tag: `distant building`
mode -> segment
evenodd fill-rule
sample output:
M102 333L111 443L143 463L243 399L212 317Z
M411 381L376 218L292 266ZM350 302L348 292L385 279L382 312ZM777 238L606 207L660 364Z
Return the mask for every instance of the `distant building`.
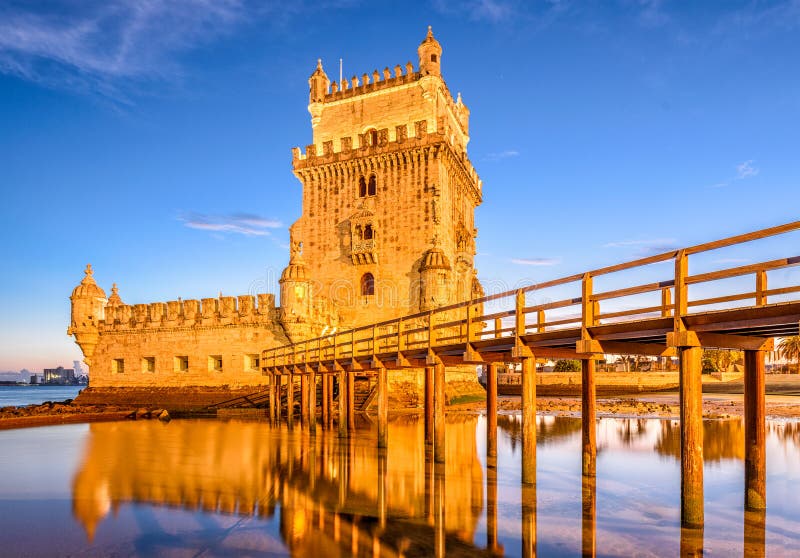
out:
M43 374L43 383L48 384L67 385L76 383L75 373L74 369L66 369L60 366L54 369L44 369Z
M41 382L41 378L39 374L31 374L30 379L30 384L33 385L39 385Z

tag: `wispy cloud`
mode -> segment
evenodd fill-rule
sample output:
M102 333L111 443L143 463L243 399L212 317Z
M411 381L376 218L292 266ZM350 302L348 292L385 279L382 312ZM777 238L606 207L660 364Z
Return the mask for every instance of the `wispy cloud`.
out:
M211 215L196 213L189 213L179 217L186 227L213 232L240 234L247 236L267 236L271 234L269 229L281 228L283 225L280 221L263 218L259 216L251 214Z
M126 100L121 90L131 90L132 84L152 80L170 80L180 76L182 71L177 56L229 33L239 26L250 21L247 0L88 0L83 2L15 3L0 8L0 71L48 86L100 94L118 101Z
M655 239L635 239L610 242L603 245L603 248L634 248L633 257L645 257L671 251L676 249L676 239L672 238L657 238Z
M729 186L732 182L744 180L758 175L760 169L754 165L754 161L751 159L738 164L735 166L736 172L736 176L726 181L713 184L708 187L710 188L724 188Z
M516 150L504 150L506 151L488 153L484 158L484 160L489 161L497 161L515 157L519 156L521 154Z
M511 259L511 263L519 265L538 266L552 266L560 264L561 260L557 258L515 258Z
M436 10L440 12L449 14L454 12L466 15L471 19L476 20L486 20L492 23L498 23L508 19L513 15L515 2L507 0L463 0L459 2L453 2L446 0L434 0L433 5Z

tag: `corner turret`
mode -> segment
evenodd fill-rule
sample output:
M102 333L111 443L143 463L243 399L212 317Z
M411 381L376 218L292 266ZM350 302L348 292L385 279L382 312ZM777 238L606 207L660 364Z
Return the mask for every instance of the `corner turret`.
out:
M420 274L420 311L427 311L445 305L449 302L448 286L451 282L451 272L452 268L448 259L443 250L438 247L438 240L434 238L432 247L424 253L419 270Z
M291 253L289 265L285 268L279 281L280 285L280 320L288 337L294 343L311 336L311 322L312 300L311 283L307 267L302 258L302 243L291 237L290 244Z
M439 42L434 38L431 26L428 26L428 31L426 37L418 47L419 63L419 71L422 77L430 75L441 76L441 69L440 65L441 61L442 48Z
M329 90L330 80L323 70L321 59L318 59L317 67L309 79L309 104L308 109L312 117L312 127L316 126L320 120L322 112L324 99Z
M93 278L93 271L90 263L86 265L85 276L81 282L73 291L70 297L71 305L71 324L67 331L67 335L74 335L76 341L84 355L84 362L91 367L91 360L99 338L98 325L104 318L105 306L107 301L105 292L98 286Z

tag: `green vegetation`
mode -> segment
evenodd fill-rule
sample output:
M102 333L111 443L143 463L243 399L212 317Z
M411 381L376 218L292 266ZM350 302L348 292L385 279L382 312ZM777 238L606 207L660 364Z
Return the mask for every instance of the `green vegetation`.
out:
M800 374L800 335L797 336L783 337L779 343L777 349L779 356L791 361L794 360L797 365L797 369L796 373Z
M481 394L465 394L456 396L450 399L449 404L454 405L469 403L482 402L486 400L486 396Z
M553 371L555 372L576 372L581 370L581 364L579 360L572 360L563 359L556 361Z
M707 349L703 351L702 362L702 373L727 372L734 364L743 364L743 352L738 350L717 350Z

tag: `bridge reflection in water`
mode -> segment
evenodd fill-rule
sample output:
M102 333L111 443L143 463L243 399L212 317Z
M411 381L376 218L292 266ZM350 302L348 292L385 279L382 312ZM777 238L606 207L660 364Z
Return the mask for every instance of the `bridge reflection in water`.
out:
M500 445L497 457L483 460L485 417L453 413L447 417L446 463L436 463L423 441L424 423L420 416L400 416L389 422L390 448L375 448L375 429L344 439L332 431L269 426L263 422L176 420L167 425L155 422L91 423L83 460L73 479L73 514L84 527L91 542L100 522L127 503L264 519L277 525L284 548L275 552L299 556L525 556L580 553L586 556L637 553L700 555L705 548L763 557L765 553L765 513L747 510L737 514L713 512L709 531L680 528L678 504L670 500L670 476L675 476L680 462L680 439L676 420L604 419L598 425L599 472L596 478L552 466L553 455L573 455L581 440L581 419L538 416L539 476L538 484L521 482L526 464L519 463L523 434L521 416L499 415ZM704 421L704 460L710 467L742 462L744 431L741 420ZM768 435L777 451L796 454L800 435L798 423L768 423ZM621 461L635 462L642 457L655 466L652 474L613 471ZM169 550L191 550L204 535L175 537ZM570 499L580 503L580 515L563 512ZM673 473L655 472L658 461L666 459ZM661 496L643 493L662 484ZM162 551L157 541L146 548Z

